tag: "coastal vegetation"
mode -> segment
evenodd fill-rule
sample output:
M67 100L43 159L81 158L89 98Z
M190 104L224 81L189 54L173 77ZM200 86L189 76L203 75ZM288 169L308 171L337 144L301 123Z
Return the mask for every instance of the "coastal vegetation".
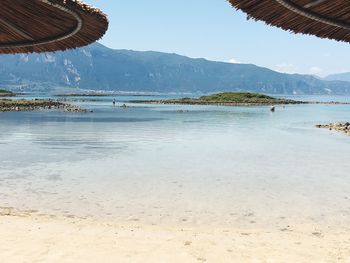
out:
M241 92L223 92L225 93L220 93L207 96L203 96L199 98L200 101L204 101L213 102L223 103L227 102L230 103L234 102L241 103L248 103L267 104L276 103L274 104L281 103L291 103L296 101L286 99L282 99L276 98L262 94L257 93Z
M170 104L205 105L214 105L235 106L264 105L287 104L303 104L304 102L281 98L276 98L261 94L257 93L241 92L226 92L195 98L185 98L165 100L149 100L151 101L143 100L144 101L137 100L131 102L138 103L163 104Z
M14 94L13 92L1 89L0 90L0 97L6 97L15 96L15 92Z

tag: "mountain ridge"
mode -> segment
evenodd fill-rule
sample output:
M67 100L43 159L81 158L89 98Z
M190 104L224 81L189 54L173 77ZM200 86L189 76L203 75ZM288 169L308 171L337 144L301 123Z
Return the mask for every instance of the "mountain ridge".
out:
M150 51L116 50L106 47L98 43L86 47L63 52L22 55L8 55L0 56L0 87L16 91L49 91L61 88L133 92L186 93L199 93L203 94L226 91L246 91L275 94L350 94L350 82L333 80L329 81L319 79L309 75L279 73L269 69L250 64L235 64L208 60L201 58L190 58L182 55Z
M324 78L324 80L331 81L343 81L350 82L350 72L345 72L343 73L339 73L330 75Z

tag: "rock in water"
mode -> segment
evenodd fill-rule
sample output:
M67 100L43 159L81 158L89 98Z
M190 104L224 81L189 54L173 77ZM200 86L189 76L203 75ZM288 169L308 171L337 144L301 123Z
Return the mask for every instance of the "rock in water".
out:
M323 128L331 130L336 130L336 131L344 133L350 136L350 124L349 122L346 122L342 123L332 123L324 125L320 124L316 125L316 128Z

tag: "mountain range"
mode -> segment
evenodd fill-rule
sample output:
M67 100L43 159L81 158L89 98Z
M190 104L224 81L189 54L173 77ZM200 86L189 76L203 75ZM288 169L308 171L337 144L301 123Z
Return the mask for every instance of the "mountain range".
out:
M346 72L346 73L333 74L328 76L325 78L323 79L331 81L337 80L340 81L345 81L350 82L350 72Z
M336 79L321 79L308 75L278 73L269 69L249 64L236 64L189 58L181 55L149 51L150 52L142 52L127 50L114 50L97 43L86 47L63 52L21 55L0 55L0 88L15 91L40 91L48 92L62 88L96 90L135 92L184 93L210 93L224 91L248 91L275 94L350 94L350 82Z

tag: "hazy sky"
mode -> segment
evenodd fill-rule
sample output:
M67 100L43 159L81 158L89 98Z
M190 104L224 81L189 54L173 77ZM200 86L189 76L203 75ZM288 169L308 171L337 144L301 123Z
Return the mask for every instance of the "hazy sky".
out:
M251 63L284 72L315 74L322 76L333 73L350 71L350 44L317 38L312 36L295 35L273 27L267 26L262 22L248 21L242 12L234 10L226 0L86 0L86 2L98 7L108 14L110 22L109 30L101 42L109 47L117 49L150 50L181 54L192 57L203 57L211 60L226 61L241 63Z

